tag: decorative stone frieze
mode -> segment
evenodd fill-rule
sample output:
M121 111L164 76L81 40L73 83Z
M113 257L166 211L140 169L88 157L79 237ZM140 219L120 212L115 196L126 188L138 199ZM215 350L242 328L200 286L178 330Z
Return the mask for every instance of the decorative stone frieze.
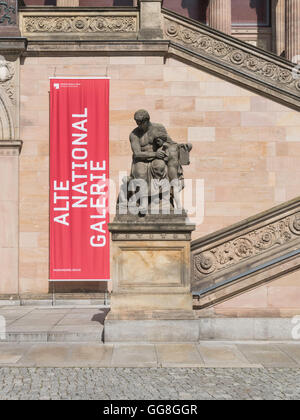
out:
M26 36L53 34L51 35L66 34L80 34L113 33L133 33L137 32L138 20L136 15L101 15L62 14L56 14L52 15L44 15L40 14L22 15L22 33Z
M11 62L7 61L4 57L0 55L0 87L2 87L6 92L9 98L14 105L16 104L16 100L15 77L15 65Z
M199 253L194 255L194 262L195 274L206 275L221 270L269 250L269 249L278 247L300 237L300 211L292 215L275 222L260 229L256 229L246 234L225 242L221 245Z
M300 268L300 199L297 198L214 233L192 242L191 248L192 254L192 289L199 298L199 307L205 307L210 306L227 299L233 296L296 270Z

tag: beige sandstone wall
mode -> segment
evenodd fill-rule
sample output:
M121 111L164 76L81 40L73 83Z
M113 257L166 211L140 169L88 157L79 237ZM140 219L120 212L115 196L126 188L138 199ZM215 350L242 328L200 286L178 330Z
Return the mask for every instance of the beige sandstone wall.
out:
M164 123L175 142L193 142L190 167L185 167L185 178L204 179L205 191L205 211L203 224L197 226L194 238L207 234L299 195L300 187L300 114L285 107L173 59L168 59L165 64L162 57L28 57L21 67L21 138L24 142L20 163L20 292L48 292L48 242L49 114L49 76L102 76L107 75L111 77L110 113L110 158L111 177L118 181L118 170L129 171L131 154L128 136L134 125L133 114L140 107L148 109L154 122ZM280 295L279 287L295 296L300 293L295 277L272 283L273 291ZM246 295L253 302L270 287L268 286ZM274 298L268 301L277 309L279 302ZM231 305L238 307L244 304L236 299ZM288 289L291 280L294 289Z
M215 306L213 309L213 313L217 316L250 317L292 317L296 315L300 315L300 298L299 271L285 276L278 280L273 281L265 285L259 287L251 291L235 297Z

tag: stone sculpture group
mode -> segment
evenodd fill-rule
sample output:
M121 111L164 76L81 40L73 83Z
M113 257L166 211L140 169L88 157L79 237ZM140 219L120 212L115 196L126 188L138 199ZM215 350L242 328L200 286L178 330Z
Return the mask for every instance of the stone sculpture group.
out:
M192 148L192 144L178 144L171 139L163 125L151 122L149 113L145 110L138 110L134 116L137 126L130 134L130 142L133 155L130 176L123 179L123 184L120 191L117 208L118 214L132 214L142 216L150 213L153 214L161 213L165 214L182 212L179 196L180 191L184 188L184 180L182 166L189 164L189 153Z

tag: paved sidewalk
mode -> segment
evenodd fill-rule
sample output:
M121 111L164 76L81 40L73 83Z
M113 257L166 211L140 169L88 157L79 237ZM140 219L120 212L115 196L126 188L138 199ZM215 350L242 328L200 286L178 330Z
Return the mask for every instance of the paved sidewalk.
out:
M0 327L0 366L39 367L186 367L273 368L300 368L300 341L288 342L259 342L203 341L197 343L125 344L102 344L103 323L108 309L99 307L27 307L1 306L0 315L7 325L4 333Z
M295 400L300 399L300 341L288 342L253 342L203 341L194 344L178 343L145 344L102 344L101 339L103 324L107 309L96 307L23 307L1 306L0 313L6 324L6 333L0 328L0 400L9 399L92 399L111 400L122 399L126 400L137 399L201 400L206 399L291 399Z
M109 309L98 306L58 306L54 307L48 306L19 306L7 305L5 306L0 306L0 316L4 318L6 326L6 336L4 340L14 342L77 342L101 342L102 336L104 319Z
M300 370L288 368L280 369L270 368L266 369L212 368L113 368L107 369L93 368L14 368L0 368L0 400L13 399L59 399L76 400L80 399L99 400L108 400L107 407L115 400L121 399L128 400L225 400L267 400L271 399L294 400L300 400ZM98 411L101 417L101 409L99 404Z
M161 367L192 367L201 368L205 367L220 368L289 368L300 369L300 343L285 343L243 342L238 343L209 341L196 344L169 343L157 344L124 344L78 343L8 343L0 342L0 367L8 366L17 367L112 367L152 368Z

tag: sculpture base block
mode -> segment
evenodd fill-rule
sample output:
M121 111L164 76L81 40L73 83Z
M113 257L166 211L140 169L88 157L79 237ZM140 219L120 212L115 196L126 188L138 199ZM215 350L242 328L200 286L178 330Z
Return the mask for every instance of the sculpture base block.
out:
M190 311L193 306L193 299L191 293L173 293L171 291L168 293L137 293L139 292L131 293L113 293L111 297L111 306L113 313L117 313L120 314L124 312L126 315L130 312L140 313L144 312L165 311Z
M115 221L108 226L112 235L112 266L113 292L111 298L111 310L104 323L104 342L198 342L198 329L192 308L193 303L190 285L190 245L191 233L194 229L194 225L188 224L184 217L166 216L147 216L143 219L128 217L116 217Z

